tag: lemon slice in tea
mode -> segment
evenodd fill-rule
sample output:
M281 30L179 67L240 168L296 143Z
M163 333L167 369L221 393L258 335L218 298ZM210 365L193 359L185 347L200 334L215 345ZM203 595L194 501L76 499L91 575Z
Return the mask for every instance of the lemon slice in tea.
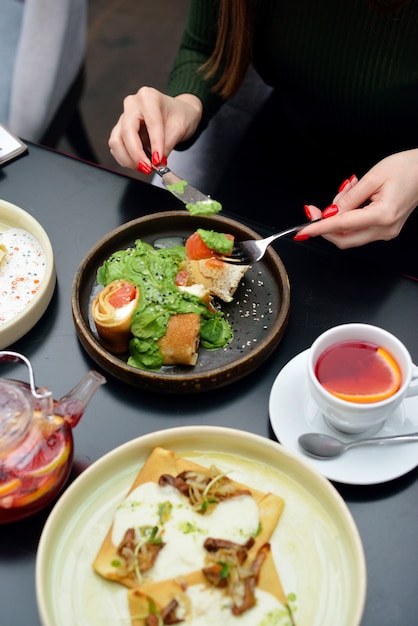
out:
M383 348L368 342L344 341L328 348L318 359L316 370L317 378L324 388L337 397L350 402L365 403L379 402L393 395L401 386L401 374L399 366L391 355Z

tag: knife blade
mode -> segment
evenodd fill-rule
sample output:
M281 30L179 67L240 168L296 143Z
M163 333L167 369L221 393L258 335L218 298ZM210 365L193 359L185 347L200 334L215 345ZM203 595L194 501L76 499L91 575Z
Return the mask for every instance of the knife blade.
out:
M217 213L222 210L222 205L218 201L214 200L209 196L197 190L184 179L181 178L173 172L166 166L161 163L156 165L152 164L153 170L162 178L162 182L165 188L177 198L185 204L191 215L208 215Z

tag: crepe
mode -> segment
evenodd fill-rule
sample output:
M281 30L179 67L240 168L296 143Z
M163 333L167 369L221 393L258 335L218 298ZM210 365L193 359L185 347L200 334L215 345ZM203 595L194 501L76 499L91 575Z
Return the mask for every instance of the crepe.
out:
M216 588L210 585L201 571L186 576L180 581L167 581L150 585L143 589L133 589L128 592L128 600L132 626L144 626L161 623L149 617L153 614L163 620L169 615L173 621L168 620L163 623L175 623L174 618L192 626L195 620L204 617L205 626L224 624L228 619L232 622L240 623L240 616L244 613L238 613L233 620L233 604L232 599L228 598L223 589ZM277 612L283 607L282 616L290 615L287 609L288 603L270 551L269 551L260 571L255 592L255 605L248 608L250 623L254 624L251 610L256 605L261 613L264 602L268 601L267 615L274 608ZM213 615L208 615L209 610Z
M113 523L104 540L93 563L94 570L106 579L113 580L131 588L145 585L151 582L157 582L151 568L142 575L139 581L135 571L127 572L121 563L121 556L112 539L117 521L119 515L134 508L136 502L128 499L136 495L138 486L151 491L153 482L155 489L162 476L176 477L185 472L192 472L205 476L209 470L162 448L155 448L148 458L114 517ZM225 482L233 497L226 503L217 501L209 503L204 513L196 514L183 496L181 500L182 511L185 516L189 515L194 525L200 527L194 533L191 524L190 531L181 536L182 540L194 541L194 552L198 554L198 549L203 552L203 543L207 537L204 531L216 518L213 514L218 507L218 515L242 503L239 498L245 496L250 499L257 512L254 534L254 542L247 554L251 560L260 548L268 541L278 522L284 506L284 501L277 495L258 491L224 477L219 477L220 471L210 469L216 473L218 486ZM167 578L174 578L180 571L181 575L191 573L196 569L200 569L199 565L184 563L173 554L173 561L178 564L178 571L171 573L167 570ZM170 550L175 549L168 541L161 552L171 557ZM237 518L236 525L246 524L248 520ZM162 528L163 539L169 535L167 528ZM161 496L159 504L165 501L168 496ZM163 570L161 580L166 576ZM245 543L245 537L240 540Z
M275 494L262 492L232 480L215 466L204 467L161 447L153 449L115 513L110 527L93 563L93 568L102 577L128 587L129 609L133 626L154 626L184 622L191 625L208 626L224 623L250 625L254 616L260 624L270 613L286 618L291 614L271 552L269 541L278 523L284 507L284 500ZM210 611L211 619L207 621L205 610ZM230 541L230 533L235 534L235 541Z
M198 356L198 352L200 327L200 315L193 313L186 313L172 315L168 322L166 333L158 342L159 347L163 360L163 365L183 364L192 366L196 364Z
M136 293L135 298L128 304L118 309L111 304L109 300L120 288L126 285L131 285L126 280L118 279L110 283L99 292L93 301L91 311L100 339L106 349L113 353L117 354L127 352L129 348L129 343L132 336L130 329L132 317L134 311L138 304L140 293L139 288L135 287Z
M213 257L209 259L194 260L188 259L186 264L191 283L200 284L207 288L212 295L217 297L226 302L232 302L234 294L241 280L249 268L249 265L234 265Z

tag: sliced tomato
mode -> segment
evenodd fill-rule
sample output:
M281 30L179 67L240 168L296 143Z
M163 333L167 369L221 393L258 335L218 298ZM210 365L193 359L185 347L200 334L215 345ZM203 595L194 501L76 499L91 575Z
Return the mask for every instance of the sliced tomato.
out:
M186 270L179 270L177 273L175 280L175 284L178 286L186 286L188 281L188 274Z
M218 268L218 269L223 267L224 265L224 261L216 257L214 257L207 260L205 265L214 269Z
M185 245L187 257L192 260L197 260L209 258L214 255L214 252L207 247L204 243L201 237L197 231L188 238Z
M126 282L117 289L109 296L108 300L109 304L115 308L121 308L129 303L135 299L136 295L136 287L130 283Z

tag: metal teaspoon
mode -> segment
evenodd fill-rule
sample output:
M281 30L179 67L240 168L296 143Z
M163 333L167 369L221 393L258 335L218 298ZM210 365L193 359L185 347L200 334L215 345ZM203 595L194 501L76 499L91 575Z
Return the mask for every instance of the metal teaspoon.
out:
M322 459L332 458L340 455L349 449L367 445L386 445L392 443L418 441L418 433L417 433L362 439L356 440L348 443L344 443L332 436L326 434L316 433L308 433L298 437L298 442L300 446L305 452L314 457Z

